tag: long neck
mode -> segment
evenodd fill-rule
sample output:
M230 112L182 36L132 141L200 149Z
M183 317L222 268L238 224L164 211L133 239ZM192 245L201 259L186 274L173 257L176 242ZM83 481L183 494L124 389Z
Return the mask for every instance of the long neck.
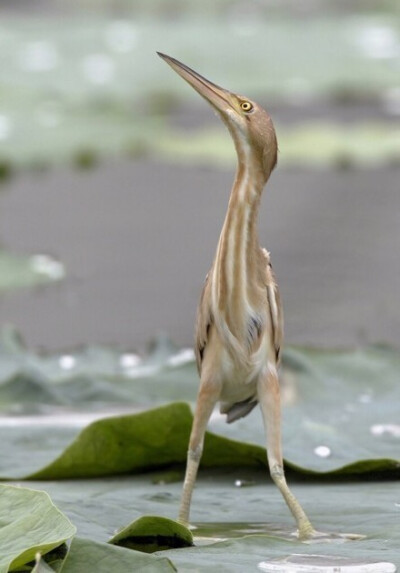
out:
M227 212L218 245L213 270L213 280L212 291L214 308L234 336L238 339L246 336L249 318L256 316L258 294L260 290L260 252L257 229L258 213L262 191L265 183L265 176L261 171L259 165L247 144L243 144L239 147L235 141L239 158L237 171L230 198Z

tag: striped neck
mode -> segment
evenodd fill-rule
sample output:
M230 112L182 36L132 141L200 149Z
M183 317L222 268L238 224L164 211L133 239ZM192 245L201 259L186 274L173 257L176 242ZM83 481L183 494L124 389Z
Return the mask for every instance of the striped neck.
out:
M228 208L218 245L213 269L212 294L214 312L218 317L217 323L221 321L228 327L231 334L241 343L248 339L248 329L249 319L257 315L257 303L259 299L260 279L260 252L257 229L258 211L262 192L265 182L265 176L260 167L256 157L252 153L251 149L246 141L239 141L235 137L235 142L239 160L237 171L229 202Z

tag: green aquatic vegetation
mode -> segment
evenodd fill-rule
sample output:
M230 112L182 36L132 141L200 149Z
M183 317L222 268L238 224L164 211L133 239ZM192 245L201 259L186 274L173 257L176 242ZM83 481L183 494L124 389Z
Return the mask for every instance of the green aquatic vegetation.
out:
M279 144L279 165L301 165L311 167L320 166L344 168L354 166L377 166L400 159L400 130L395 127L374 123L362 125L342 126L326 123L311 123L289 128L277 126L277 132ZM199 130L192 133L178 132L171 134L165 139L161 137L157 142L159 154L172 161L211 164L223 166L234 164L235 153L223 128L211 129Z
M0 183L1 183L10 179L13 173L13 165L12 161L4 159L0 159Z
M193 535L186 527L173 520L156 516L143 516L119 531L110 539L109 543L149 553L174 548L180 548L193 546Z
M146 153L155 154L164 150L166 141L171 139L171 133L165 121L166 113L183 100L195 101L187 87L173 80L156 59L155 52L165 46L168 51L223 86L268 101L287 99L296 102L310 101L319 97L363 98L378 97L397 107L396 91L398 80L395 63L398 52L398 25L395 19L383 14L366 16L332 14L328 17L316 16L302 20L299 27L297 19L267 14L261 8L262 16L222 18L195 12L172 20L155 13L151 19L141 16L116 20L98 16L89 19L64 15L60 18L41 15L41 19L3 18L0 27L0 44L4 61L0 71L1 100L0 121L0 179L5 179L17 169L45 169L49 166L67 164L87 168L104 158ZM337 142L321 141L322 135L311 145L306 141L297 142L295 134L289 134L287 162L298 161L305 156L310 163L340 160L347 149L346 142L340 146L337 159ZM390 140L386 149L387 133L382 126L385 150L381 149L380 132L374 144L379 161L397 161L399 144ZM371 151L362 144L361 133L349 154L358 162L365 162ZM193 38L203 38L206 32L207 38L200 50L192 50ZM177 142L178 161L185 159L186 144ZM354 150L359 142L364 149L359 156ZM158 145L158 137L165 141L163 146ZM163 157L172 157L165 149Z
M0 249L0 293L21 288L27 288L52 282L62 279L65 273L63 264L45 255L32 255L34 256L15 255Z
M192 352L180 350L163 338L144 359L110 348L89 347L73 354L38 355L26 349L15 332L8 329L0 340L0 401L1 411L0 472L4 479L18 479L24 486L0 485L0 539L9 538L9 558L0 571L8 572L10 561L15 561L21 571L64 572L124 570L167 571L191 569L217 571L226 568L235 572L256 569L259 564L298 555L310 560L316 552L327 562L334 557L368 562L398 562L400 545L398 483L400 477L398 407L400 354L395 349L378 346L349 351L325 351L288 347L284 353L282 383L290 400L284 407L284 450L290 483L318 530L329 533L358 533L366 538L346 544L326 540L309 546L295 540L292 520L268 475L261 419L257 412L229 427L216 415L206 436L204 455L191 509L194 529L190 532L175 522L182 483L187 445L192 418L188 403L175 402L176 398L194 402L198 381ZM33 521L36 525L33 536L23 533ZM127 414L128 408L138 413Z
M58 509L52 502L46 492L5 485L0 485L0 571L5 573L10 570L14 570L34 559L37 553L47 553L75 535L76 528Z
M182 483L154 485L151 474L98 480L35 482L30 483L33 487L47 490L54 502L77 528L77 536L73 538L68 554L62 560L62 571L74 573L92 570L107 573L106 565L120 571L130 571L129 567L147 567L155 571L192 570L216 572L225 568L238 573L245 570L255 570L258 564L293 555L331 557L352 558L357 561L398 563L400 538L397 501L398 482L378 482L311 484L292 483L293 489L309 512L317 529L330 533L349 532L365 535L363 540L345 543L322 541L317 544L304 544L296 540L291 519L273 485L267 482L267 472L250 474L254 482L252 486L242 488L235 485L245 472L239 470L220 473L201 473L194 496L192 521L194 546L165 549L165 544L151 555L124 547L118 547L107 542L116 530L133 519L139 520L150 511L154 516L147 523L146 537L165 542L165 517L174 525ZM57 562L51 553L42 559L50 564Z
M29 436L38 454L26 460L18 445L23 428L5 427L2 434L9 440L16 440L12 457L6 441L0 442L0 475L21 476L41 472L44 466L52 467L53 477L73 477L143 471L184 462L191 421L190 408L184 403L175 403L176 399L194 402L199 383L193 353L177 349L165 339L160 339L150 354L142 359L111 348L86 348L72 355L38 355L25 349L16 332L6 330L0 343L0 412L30 416L27 421L33 425ZM395 472L397 462L395 445L399 430L397 420L399 354L395 349L376 346L354 351L317 351L289 347L284 351L282 376L284 391L293 397L283 410L283 429L286 458L295 471L339 476L340 472L355 475L365 472ZM212 418L204 460L204 465L244 465L261 468L265 463L264 434L259 413L256 409L253 414L232 425L225 424L223 416ZM48 430L40 415L52 412L66 422L55 427L51 442L45 439ZM88 422L119 411L126 414L98 420L87 426ZM96 458L97 448L106 445L107 456ZM52 424L56 420L50 417L45 424ZM162 407L157 410L148 409L151 405ZM7 467L17 468L10 473Z
M132 571L138 571L159 573L163 573L176 571L176 569L168 559L163 557L148 556L144 553L93 541L86 539L75 538L72 542L68 555L61 569L62 573L85 573L91 570L96 571L96 573L107 573L114 571L120 573L132 573Z
M173 403L162 407L132 415L106 418L96 421L81 431L75 439L58 457L43 468L28 474L24 479L39 480L70 479L141 473L184 464L192 419L189 407L183 403ZM315 461L310 463L310 467L287 461L286 464L291 473L299 478L344 479L354 478L365 479L400 478L399 459L387 457L369 457L328 469L323 469L323 464L318 461L318 454L314 453ZM244 468L256 470L266 466L266 453L264 448L255 444L245 443L207 432L202 463L203 468ZM322 435L324 430L315 425L313 432L314 436ZM338 442L338 451L342 442L333 434L333 440ZM331 444L332 435L324 438ZM296 452L301 458L303 452Z

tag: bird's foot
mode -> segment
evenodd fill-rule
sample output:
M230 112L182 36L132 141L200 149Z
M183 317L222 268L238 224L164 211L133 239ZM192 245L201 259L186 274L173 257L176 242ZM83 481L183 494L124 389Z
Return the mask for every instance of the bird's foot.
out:
M333 533L321 532L316 530L312 528L311 530L298 530L297 534L297 538L301 541L308 544L317 543L342 543L348 541L355 541L364 539L367 536L353 533L339 533L331 532Z

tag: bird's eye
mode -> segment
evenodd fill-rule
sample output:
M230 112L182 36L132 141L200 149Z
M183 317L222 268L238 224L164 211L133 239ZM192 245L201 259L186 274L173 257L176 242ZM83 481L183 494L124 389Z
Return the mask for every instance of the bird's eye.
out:
M251 103L247 101L243 101L240 105L241 105L241 109L246 112L252 111L253 107Z

